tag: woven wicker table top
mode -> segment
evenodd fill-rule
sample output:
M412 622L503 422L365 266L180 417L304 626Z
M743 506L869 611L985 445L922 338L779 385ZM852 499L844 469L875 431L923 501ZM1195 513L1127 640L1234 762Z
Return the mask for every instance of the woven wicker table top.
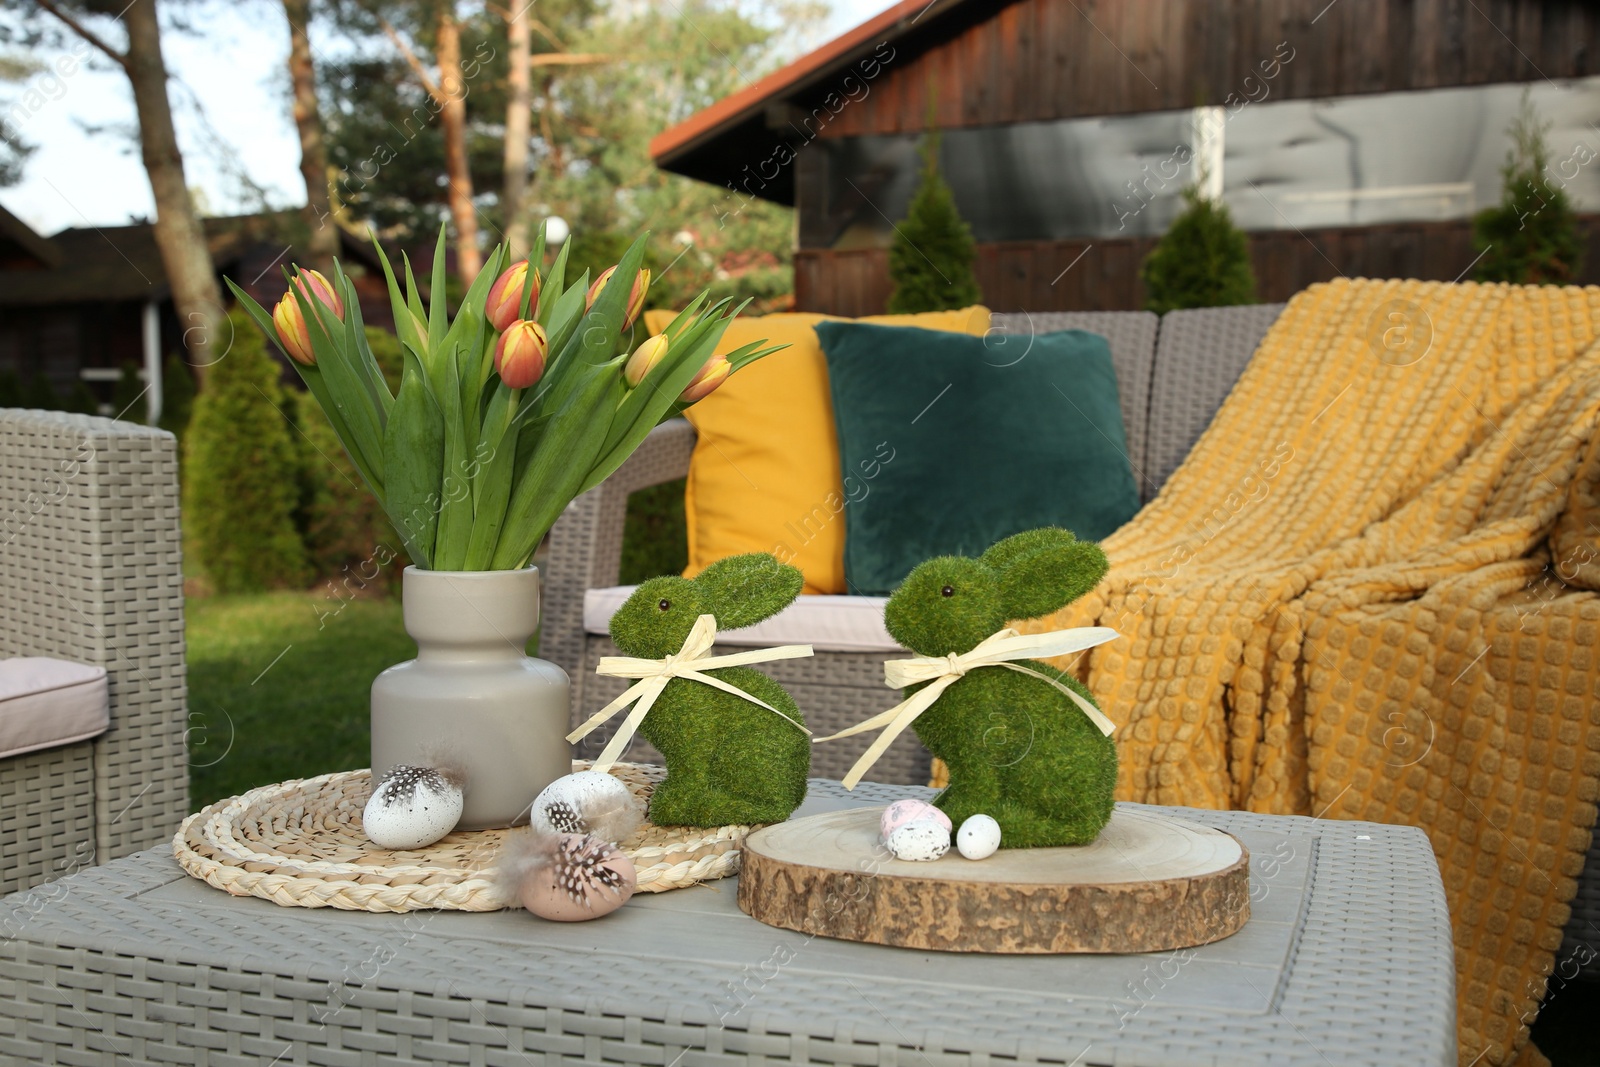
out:
M548 1056L629 1064L721 1064L754 1056L793 1062L951 1064L997 1056L1014 1062L1285 1065L1452 1064L1456 1061L1452 950L1442 887L1426 836L1411 827L1156 808L1226 830L1242 838L1252 855L1253 920L1235 936L1198 949L1143 956L1081 957L948 956L821 939L764 926L737 912L733 879L636 899L606 920L568 925L541 922L521 912L374 914L278 907L264 900L228 897L186 876L165 849L145 852L0 902L9 939L0 942L0 1056L28 1062L185 1063L522 1063ZM848 795L836 783L816 781L801 815L928 792L866 783Z

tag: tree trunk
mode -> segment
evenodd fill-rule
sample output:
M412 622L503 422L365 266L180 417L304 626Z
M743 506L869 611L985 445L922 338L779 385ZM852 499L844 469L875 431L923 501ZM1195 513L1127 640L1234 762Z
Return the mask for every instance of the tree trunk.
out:
M224 323L220 292L205 235L188 190L172 118L155 0L128 5L121 15L128 37L125 66L132 87L138 119L143 162L149 178L156 209L154 234L198 385L204 386L208 366L225 355L229 339L218 332Z
M301 154L301 171L306 189L307 202L305 214L309 233L307 249L308 265L329 275L339 247L339 231L332 214L323 129L315 89L315 68L309 40L311 0L282 0L289 26L291 42L289 65L292 89L292 111L300 142Z
M509 47L508 97L504 149L504 180L501 204L506 237L512 257L519 259L526 255L530 247L528 222L524 213L531 115L530 56L531 51L528 6L514 0L512 14L508 25Z
M448 181L448 205L456 227L457 267L463 286L469 286L481 269L482 259L478 246L478 230L466 146L466 86L462 75L459 26L450 3L443 3L439 9L437 39L439 71L439 90L443 98L440 116Z

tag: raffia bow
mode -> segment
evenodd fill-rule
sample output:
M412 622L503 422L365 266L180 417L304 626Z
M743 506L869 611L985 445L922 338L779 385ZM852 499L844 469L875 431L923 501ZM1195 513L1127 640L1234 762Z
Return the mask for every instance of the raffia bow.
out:
M835 734L814 740L824 742L883 727L883 731L842 780L847 789L852 789L900 733L930 707L947 688L973 669L995 665L1042 679L1067 696L1108 737L1116 726L1090 702L1061 681L1014 661L1071 654L1109 642L1121 636L1109 627L1081 627L1036 634L1020 634L1012 628L1002 629L967 652L939 657L916 657L885 662L885 685L898 690L922 682L931 683L894 707Z
M790 645L717 656L707 655L716 638L716 623L713 615L700 615L679 652L657 660L626 657L602 657L596 667L597 675L641 679L566 737L570 744L582 739L631 702L637 702L591 769L605 771L617 761L668 682L675 678L691 679L738 696L776 714L810 737L811 730L752 694L702 671L769 661L809 657L814 653L811 645Z

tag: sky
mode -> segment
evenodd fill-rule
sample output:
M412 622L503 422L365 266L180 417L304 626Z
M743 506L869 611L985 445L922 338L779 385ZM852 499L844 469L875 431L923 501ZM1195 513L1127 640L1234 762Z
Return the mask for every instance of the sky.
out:
M170 88L189 185L201 190L208 213L227 214L250 209L255 202L232 175L241 170L264 189L272 206L296 206L305 200L298 170L299 150L287 102L288 31L279 6L266 0L205 6L193 21L201 33L164 32L163 49L173 80ZM81 43L77 51L39 50L33 57L48 68L20 85L0 86L6 122L36 148L18 185L0 190L0 204L41 233L51 234L65 227L116 225L153 214L153 203L135 142L123 132L134 129L133 105L125 76L103 59L85 62ZM894 0L831 0L831 19L813 37L818 44L893 5Z

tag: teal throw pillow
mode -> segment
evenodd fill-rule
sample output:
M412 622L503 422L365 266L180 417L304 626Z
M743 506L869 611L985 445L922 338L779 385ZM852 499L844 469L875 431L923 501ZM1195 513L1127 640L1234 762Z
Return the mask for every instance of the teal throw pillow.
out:
M924 329L824 321L815 327L828 365L845 488L845 578L852 594L887 595L923 560L940 555L978 556L996 540L1045 525L1067 528L1083 540L1100 540L1134 516L1140 500L1128 458L1115 374L1106 338L1079 330L997 339Z

